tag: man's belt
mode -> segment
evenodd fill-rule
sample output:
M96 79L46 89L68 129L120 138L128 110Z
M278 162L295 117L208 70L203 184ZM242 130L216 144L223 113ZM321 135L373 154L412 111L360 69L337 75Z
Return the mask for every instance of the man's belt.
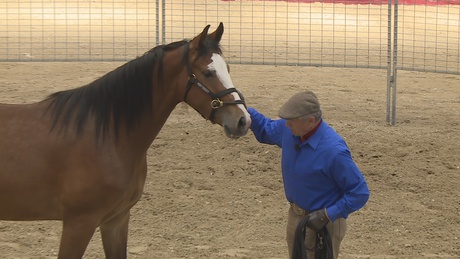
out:
M296 214L299 216L305 216L309 214L309 211L303 209L296 204L294 203L290 203L291 207L295 213Z

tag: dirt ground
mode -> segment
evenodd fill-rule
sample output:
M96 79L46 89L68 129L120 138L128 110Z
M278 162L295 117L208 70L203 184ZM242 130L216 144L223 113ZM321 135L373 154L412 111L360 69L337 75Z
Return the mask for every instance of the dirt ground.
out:
M393 126L386 125L386 70L300 67L231 65L233 82L245 95L248 104L269 116L275 117L279 106L291 95L303 89L311 89L318 94L324 110L324 119L345 138L351 149L353 156L366 178L371 191L371 198L364 208L349 217L349 229L341 250L341 258L460 258L460 205L458 184L460 180L460 134L460 76L400 71L398 75L397 124ZM225 137L221 128L206 121L192 109L180 104L170 117L149 151L148 176L142 198L132 210L129 238L129 258L278 258L287 258L284 236L288 205L284 197L280 168L280 148L257 143L251 133L237 140L232 140ZM112 70L122 63L0 63L0 103L25 103L37 101L56 91L81 86ZM0 253L2 258L56 258L62 222L18 222L0 221ZM97 231L90 244L84 258L103 258L100 235Z

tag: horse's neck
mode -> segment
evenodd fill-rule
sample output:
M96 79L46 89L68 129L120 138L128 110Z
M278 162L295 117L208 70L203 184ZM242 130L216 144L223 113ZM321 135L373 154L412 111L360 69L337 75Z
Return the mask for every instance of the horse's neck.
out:
M185 74L185 65L180 61L182 57L171 57L178 54L176 50L175 53L166 53L165 60L179 60L176 62L164 62L164 66L163 69L164 73L160 86L158 80L154 76L153 88L153 100L150 114L148 113L143 117L138 126L130 135L134 144L135 142L139 146L148 149L164 125L166 121L178 103L182 102L183 95L187 82L187 78ZM184 76L178 75L184 72Z
M144 148L147 149L152 143L164 125L173 110L176 105L171 105L165 102L164 104L158 105L154 105L158 107L152 112L151 117L147 116L146 121L141 122L139 126L130 135L134 143L138 142L141 147L143 142L145 144Z

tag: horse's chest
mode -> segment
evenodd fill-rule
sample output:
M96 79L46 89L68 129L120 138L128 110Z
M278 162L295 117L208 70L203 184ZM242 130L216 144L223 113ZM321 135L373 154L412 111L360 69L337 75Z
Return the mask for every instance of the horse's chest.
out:
M102 189L107 189L102 194L113 209L117 211L129 209L138 202L142 195L146 178L147 168L142 164L135 166L115 166L110 170L104 171L103 176L103 180Z
M122 198L127 207L131 207L137 203L141 197L142 195L145 182L146 178L146 170L142 170L137 172L136 172L130 180L124 191Z

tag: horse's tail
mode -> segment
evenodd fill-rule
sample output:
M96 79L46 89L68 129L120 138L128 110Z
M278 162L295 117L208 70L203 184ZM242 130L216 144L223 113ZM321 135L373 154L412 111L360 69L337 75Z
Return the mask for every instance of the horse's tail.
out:
M317 232L315 248L315 259L333 259L333 253L332 240L325 225L322 229ZM305 243L305 238L306 224L308 220L308 216L306 216L301 219L296 228L294 238L292 254L291 259L307 259Z

